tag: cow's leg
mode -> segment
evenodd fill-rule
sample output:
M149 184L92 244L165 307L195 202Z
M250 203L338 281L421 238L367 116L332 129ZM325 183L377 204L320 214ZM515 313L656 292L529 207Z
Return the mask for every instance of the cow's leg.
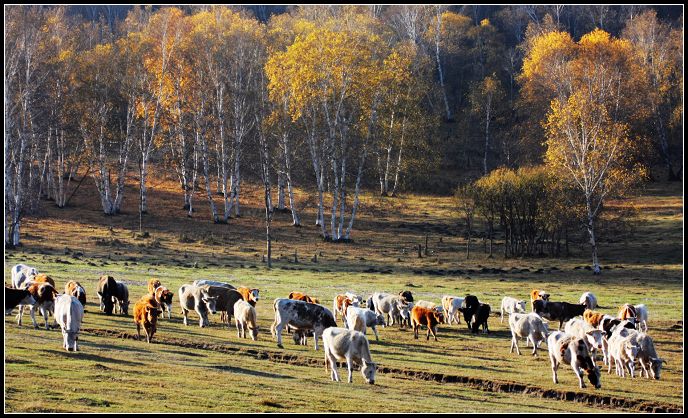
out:
M551 368L552 368L553 376L553 382L558 385L557 370L559 365L558 362L553 353L550 352Z
M188 310L184 308L182 308L183 320L184 325L187 326L188 326Z
M16 317L18 326L21 326L22 324L22 318L24 309L24 305L19 305L19 309L18 313Z
M336 359L332 353L328 351L326 355L329 360L329 361L331 368L331 379L338 382L340 381Z
M435 341L438 341L436 334L437 334L437 330L438 326L436 324L434 328L433 326L432 333L433 336Z
M275 326L275 330L277 337L277 345L279 348L283 348L282 341L282 330L285 324L280 319L280 322Z
M377 341L379 341L379 338L378 333L376 329L376 325L374 325L371 327L374 333L376 340Z
M314 341L315 349L317 352L318 348L318 340L319 334L322 335L323 329L319 328L314 328L313 331L314 337Z
M634 378L635 366L634 361L631 359L627 361L628 367L631 377L632 378Z
M140 323L137 322L137 340L141 341L140 340L141 338L140 331Z
M237 334L238 338L241 338L241 329L239 320L236 317L235 320L235 325L237 330Z
M347 354L346 359L347 366L348 372L348 383L352 383L353 362L352 359L351 354Z
M30 313L35 330L39 328L36 321L35 316L35 310L37 309L36 305L32 305L30 309Z
M534 334L531 333L529 336L529 337L533 343L533 350L532 354L533 356L537 356L537 345L535 342L535 338Z
M418 331L419 325L415 324L412 320L412 325L414 333L414 339L418 339Z
M520 351L518 345L518 339L514 332L512 330L512 341L510 353L512 353L515 347L518 356L519 354L520 356Z
M504 312L503 305L500 309L500 323L503 323L504 316Z
M570 363L579 381L579 386L580 388L584 388L586 387L583 379L583 375L582 371L578 366L577 362L577 358L574 356L572 356L571 363Z

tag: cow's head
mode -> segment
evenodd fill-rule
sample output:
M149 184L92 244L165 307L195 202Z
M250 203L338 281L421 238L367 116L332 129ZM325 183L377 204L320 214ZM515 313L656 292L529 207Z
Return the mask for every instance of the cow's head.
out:
M435 319L438 323L443 323L444 321L444 316L443 312L437 310L433 310L433 315Z
M160 310L159 310L157 305L148 305L145 310L146 312L146 317L147 321L153 324L155 324L160 313Z
M660 379L660 374L663 362L664 363L666 363L666 361L660 358L650 358L650 372L652 376L653 379L658 380Z
M385 317L381 314L376 314L376 325L385 325Z
M596 329L592 329L585 332L587 341L593 348L598 349L603 349L603 331Z
M260 298L259 295L259 289L250 289L249 296L250 299L256 302L258 302Z
M362 359L363 366L362 364L361 372L365 379L368 384L374 384L375 380L375 376L377 367L377 364L373 362L369 362L364 359Z
M523 300L519 300L516 305L517 305L516 308L517 312L525 312L526 306L526 302Z
M203 293L201 299L202 301L205 305L210 313L215 314L217 313L216 305L218 298L218 296L211 296L207 293Z
M126 300L120 300L119 303L121 313L125 315L126 317L128 314L128 308L130 303L128 299Z
M585 371L588 378L588 379L593 386L597 389L601 388L601 379L600 370L598 366L595 366L591 368L586 370Z
M407 290L399 292L399 296L400 296L407 302L413 302L413 297L411 292Z

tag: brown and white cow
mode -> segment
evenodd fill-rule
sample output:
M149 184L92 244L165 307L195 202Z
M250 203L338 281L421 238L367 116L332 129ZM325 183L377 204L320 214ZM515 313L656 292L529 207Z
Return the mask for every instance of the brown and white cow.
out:
M258 300L260 299L259 294L259 289L255 288L239 287L236 290L241 294L244 301L248 302L251 306L255 307Z
M333 313L336 320L338 313L342 319L346 327L348 328L346 316L346 310L348 306L358 306L358 302L354 303L349 297L343 294L337 294L333 300Z
M636 306L629 304L625 304L619 307L618 315L618 318L622 320L630 320L632 317L634 321L637 316Z
M572 336L560 331L555 331L549 335L547 342L553 375L554 384L558 383L557 370L561 363L566 363L570 364L579 381L580 388L584 388L583 373L586 374L591 384L597 388L601 388L600 377L600 371L592 359L587 345L584 339Z
M167 311L168 315L168 319L171 319L171 315L172 301L174 294L170 291L164 286L158 286L154 291L154 297L156 301L159 305L162 312L162 316L164 317L164 312Z
M36 302L30 307L30 313L34 327L34 328L38 328L35 318L35 313L36 309L40 309L41 313L44 317L46 330L50 329L48 322L48 315L50 312L54 312L54 305L55 299L58 294L57 290L49 283L33 282L29 282L27 289ZM17 317L19 326L22 326L21 322L23 313L23 305L20 305L19 309L19 313Z
M428 341L431 332L435 341L437 341L437 336L436 338L438 324L444 322L443 314L434 309L430 309L419 306L414 306L411 312L411 325L414 331L414 338L418 340L418 331L421 325L428 327L426 338Z
M86 304L86 292L83 286L79 282L71 280L66 283L65 288L65 294L67 294L76 297L83 306L87 305Z
M605 316L606 315L589 309L586 309L583 314L583 317L586 322L594 328L599 328L600 324L602 320Z
M159 306L152 295L148 294L142 297L139 301L137 301L134 307L134 320L136 324L138 339L141 339L140 331L142 326L146 334L147 343L150 343L157 329L157 319L160 312Z

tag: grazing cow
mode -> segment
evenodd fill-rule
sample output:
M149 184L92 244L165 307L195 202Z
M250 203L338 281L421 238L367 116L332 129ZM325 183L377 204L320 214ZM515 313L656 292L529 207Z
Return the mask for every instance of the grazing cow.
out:
M140 330L142 325L146 334L147 343L151 343L153 336L156 331L157 319L160 312L159 306L152 295L148 294L142 297L139 301L137 301L134 307L134 320L136 324L138 339L141 340Z
M534 313L535 309L533 302L537 300L542 300L548 303L550 295L547 293L543 291L537 289L533 289L530 294L532 311L533 311Z
M35 318L35 313L36 309L40 309L41 313L44 317L46 330L50 329L48 322L48 316L49 312L54 312L54 301L58 293L52 285L48 283L33 282L29 282L27 289L35 301L35 303L31 305L30 312L34 328L38 328ZM23 313L23 305L19 305L19 313L17 317L19 326L22 326L21 322Z
M647 332L648 327L647 325L648 315L648 311L647 306L643 304L639 304L634 306L636 310L636 325L640 331L642 326L642 332Z
M112 315L114 306L112 299L115 294L117 286L115 279L111 276L107 275L100 276L100 278L98 283L97 294L100 299L100 309L108 315Z
M638 332L633 329L628 329L621 327L617 327L612 334L608 341L609 348L608 351L608 373L611 373L612 364L614 365L618 376L625 377L625 371L628 367L631 377L634 377L634 369L635 361L640 351L640 347L637 341L634 337Z
M114 306L118 308L119 313L128 316L128 307L130 303L128 287L124 282L116 281L116 284L114 292L112 292L112 298Z
M558 383L557 370L561 363L565 363L570 364L579 381L580 388L584 388L583 373L586 374L590 382L594 387L599 389L601 387L600 378L600 371L591 357L587 346L584 339L575 337L559 331L555 331L549 335L547 342L553 375L553 380L556 385Z
M162 316L164 319L164 312L167 311L168 315L168 319L171 319L171 314L173 295L175 295L164 286L160 286L155 289L154 293L154 297L160 308L162 312Z
M161 286L161 284L160 280L155 278L151 278L148 282L148 292L150 295L154 295L156 289Z
M259 294L259 289L255 288L240 287L236 289L242 296L243 300L249 303L253 307L255 307L257 302L260 299Z
M287 326L288 329L293 329L292 337L295 344L300 345L307 346L307 339L310 335L311 338L314 334L312 329L305 328L301 329L294 328L288 325Z
M405 290L400 292L399 291L399 296L401 296L407 303L414 302L413 297L411 291Z
M418 340L418 331L421 325L427 326L426 340L428 340L431 332L435 341L438 341L436 336L438 324L444 322L443 314L434 309L430 309L417 305L413 307L411 314L411 323L414 333L414 338Z
M348 328L362 332L366 335L366 327L370 327L373 331L377 342L379 338L376 326L385 324L385 319L383 315L377 314L367 309L353 306L349 306L345 315L346 315L346 323L348 323Z
M68 351L78 351L78 346L77 344L79 331L81 326L84 313L84 307L79 299L69 294L62 294L57 297L55 301L55 317L57 322L61 328L63 336L63 347Z
M256 309L246 301L242 299L235 301L233 309L235 317L235 323L237 330L237 334L239 338L246 338L246 329L250 330L250 334L253 341L257 341L258 328L256 322Z
M586 309L583 314L583 316L584 320L594 328L599 328L600 324L602 320L605 316L606 315L589 309Z
M585 305L586 309L590 310L594 309L598 306L596 297L593 293L589 292L584 292L586 293L583 293L579 301L579 303Z
M28 281L31 276L34 276L39 274L37 269L23 264L18 264L11 268L11 273L12 287L16 289L20 289L24 288L24 284Z
M563 323L575 317L583 314L585 310L585 305L579 304L573 304L566 302L553 302L541 300L535 300L533 303L535 313L549 320L554 321L558 320L560 323L559 330L561 330Z
M619 306L618 318L622 320L628 320L632 318L635 320L635 319L637 315L636 309L633 305L629 304L625 304L620 307Z
M511 354L515 347L517 354L520 355L520 351L518 345L518 338L525 337L533 343L533 350L532 355L537 357L537 348L540 341L546 340L549 332L547 324L543 322L542 318L538 315L532 312L527 314L514 312L509 317L509 325L512 335L512 342L510 352Z
M85 308L86 302L86 293L85 289L81 286L79 282L72 280L67 282L65 286L65 293L72 296L76 297Z
M401 321L400 306L406 305L405 301L401 296L393 295L381 296L385 294L373 293L373 301L376 313L387 317L386 326L392 325Z
M639 332L636 337L636 339L640 347L640 351L637 357L642 368L641 377L645 373L645 377L649 379L651 373L653 379L658 380L660 379L660 375L662 364L667 362L657 355L655 347L652 338L644 332Z
M5 314L10 315L13 309L18 305L32 305L36 303L36 301L28 290L24 289L17 289L13 288L5 287Z
M283 349L282 342L282 330L285 326L290 325L297 329L312 329L315 343L315 350L318 350L318 339L326 328L337 325L332 312L323 306L298 300L278 298L273 303L273 309L275 313L274 321L271 327L271 333L273 336L277 335L277 346Z
M301 292L291 292L288 297L290 299L303 301L314 304L320 304L319 299L312 297Z
M333 302L333 309L332 311L336 319L338 313L344 321L344 325L348 328L346 321L346 308L349 306L354 306L359 307L358 301L355 302L347 296L343 294L339 294L334 297Z
M218 287L227 287L227 288L236 290L236 287L228 283L224 282L215 281L209 280L195 280L192 284L195 286L203 286L208 285Z
M460 297L446 295L442 297L442 306L445 313L445 322L451 326L452 321L456 321L457 324L460 324L460 314L462 310L462 306L464 298Z
M358 331L334 327L329 327L323 331L323 344L325 355L325 363L326 373L328 370L328 365L331 369L331 379L334 381L340 381L337 371L337 361L346 361L348 372L348 382L352 384L352 372L354 363L361 365L361 372L367 383L374 384L377 365L372 360L368 341L364 334Z
M602 353L604 364L607 364L607 350L608 344L605 336L604 331L594 328L584 320L577 318L575 318L568 321L565 326L565 332L570 335L585 339L593 356L593 360L595 359L594 354L596 350Z
M500 311L501 314L500 323L503 323L503 318L504 320L505 313L511 314L516 313L525 313L525 306L526 302L523 300L519 300L511 297L505 296L502 300Z
M211 296L209 292L211 286L196 286L187 284L181 286L179 290L179 300L182 311L184 325L188 325L188 312L194 309L199 316L199 327L209 326L208 313L215 314L218 296Z
M598 329L605 331L605 336L609 339L612 335L615 329L620 327L635 330L635 321L631 320L622 320L605 315L600 323Z

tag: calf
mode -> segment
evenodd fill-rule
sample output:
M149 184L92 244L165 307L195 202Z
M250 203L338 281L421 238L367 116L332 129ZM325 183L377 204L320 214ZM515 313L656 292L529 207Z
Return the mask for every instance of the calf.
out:
M511 297L505 296L502 300L500 311L501 314L500 323L503 323L503 318L504 320L505 313L511 314L516 313L525 313L525 306L526 302L523 300L519 300Z
M557 370L561 363L566 363L570 364L579 381L580 388L584 388L583 373L586 374L590 382L598 389L601 387L600 378L600 371L590 356L589 351L584 339L578 338L559 331L550 334L547 340L548 349L553 373L553 380L556 385L558 383Z
M330 365L331 369L331 379L334 381L340 381L337 371L337 361L346 361L348 372L348 382L352 384L352 372L354 363L361 365L361 372L367 383L374 384L377 365L372 361L368 341L364 334L358 331L339 328L333 326L324 330L322 335L325 355L325 367L327 372Z
M535 300L533 303L535 313L549 320L553 321L557 320L560 322L559 329L562 329L563 323L579 315L583 315L585 310L585 306L581 304L573 304L565 302L553 302L541 300Z
M154 297L160 308L162 312L162 316L164 319L164 312L167 311L168 315L168 319L171 319L171 314L173 295L175 295L164 286L158 286L154 291Z
M148 294L142 297L139 301L137 301L134 307L134 320L136 324L138 339L141 340L140 330L142 325L146 334L147 343L151 343L153 336L156 331L157 319L160 312L159 306L152 295Z
M277 343L278 347L283 348L282 343L282 330L285 326L290 325L297 329L312 329L314 334L315 350L318 350L318 339L326 328L336 326L336 323L333 314L326 308L320 305L297 300L277 298L273 303L273 309L275 313L274 321L271 327L271 333L273 336L277 335Z
M86 302L86 293L85 289L81 286L79 282L73 280L66 282L65 289L65 294L67 294L76 297L85 308Z
M259 289L255 288L240 287L236 289L242 296L243 300L249 303L253 307L255 307L257 302L260 299L259 294Z
M353 329L362 332L366 335L366 327L370 327L373 331L377 342L379 338L376 326L385 324L385 319L383 315L377 314L367 309L351 306L347 308L346 317L346 321L349 329Z
M591 310L596 308L597 306L597 299L595 295L593 293L589 292L584 292L586 293L583 293L579 301L579 303L585 305L586 309L587 309Z
M446 295L442 297L442 306L445 313L445 322L451 326L452 321L456 321L457 324L460 324L460 315L464 298L460 297Z
M161 284L160 280L155 278L151 278L148 282L148 292L151 296L155 294L155 289L156 289L161 286Z
M196 286L187 284L180 287L179 292L179 300L182 311L184 325L188 325L188 312L194 309L199 316L199 326L204 327L209 325L208 316L209 312L215 315L216 311L217 296L211 296L209 293L210 286Z
M290 299L296 300L303 301L314 304L318 304L320 303L318 299L307 295L303 293L299 292L291 292L288 297Z
M34 276L39 274L37 269L23 264L18 264L13 266L11 270L11 279L12 287L16 289L20 289L24 288L24 284L28 281L31 276Z
M584 320L575 318L568 321L565 326L565 333L584 339L588 345L594 360L595 359L594 354L596 350L602 353L604 364L607 364L607 350L608 344L604 334L604 331L594 328Z
M418 331L421 325L427 326L427 331L426 340L428 340L431 332L436 342L437 340L436 336L438 324L443 322L443 314L434 309L430 309L419 306L414 306L411 312L411 323L414 333L414 338L418 340Z
M112 315L114 306L112 299L115 294L117 286L115 279L112 276L104 275L99 278L97 290L97 294L100 300L100 310L106 313L106 315Z
M239 338L246 338L246 330L249 329L252 340L256 341L257 339L258 328L256 322L256 309L246 301L242 299L235 302L233 309L235 317L235 323L237 330L237 334Z
M84 307L79 299L69 294L62 294L57 297L55 301L55 317L57 322L61 328L63 336L63 347L68 351L78 351L77 341L84 314Z
M537 356L537 349L539 342L547 339L548 332L549 332L547 324L545 324L540 316L532 312L527 314L514 312L509 317L509 325L512 335L512 340L510 352L511 354L515 348L518 355L520 355L520 351L518 345L518 338L521 338L525 337L533 343L533 350L532 355Z
M10 315L13 309L18 305L32 305L36 303L36 301L27 289L18 289L5 287L5 314Z
M116 281L116 284L114 290L111 294L113 303L118 309L119 313L128 316L128 307L130 303L128 287L124 282Z
M46 330L50 329L48 322L48 314L54 310L54 302L58 293L52 285L48 283L33 282L29 282L28 287L26 288L36 302L30 306L30 313L34 327L34 328L38 328L35 318L35 313L36 309L40 309L41 313L44 317ZM19 326L22 326L21 322L23 313L23 305L19 305L19 313L17 317Z

